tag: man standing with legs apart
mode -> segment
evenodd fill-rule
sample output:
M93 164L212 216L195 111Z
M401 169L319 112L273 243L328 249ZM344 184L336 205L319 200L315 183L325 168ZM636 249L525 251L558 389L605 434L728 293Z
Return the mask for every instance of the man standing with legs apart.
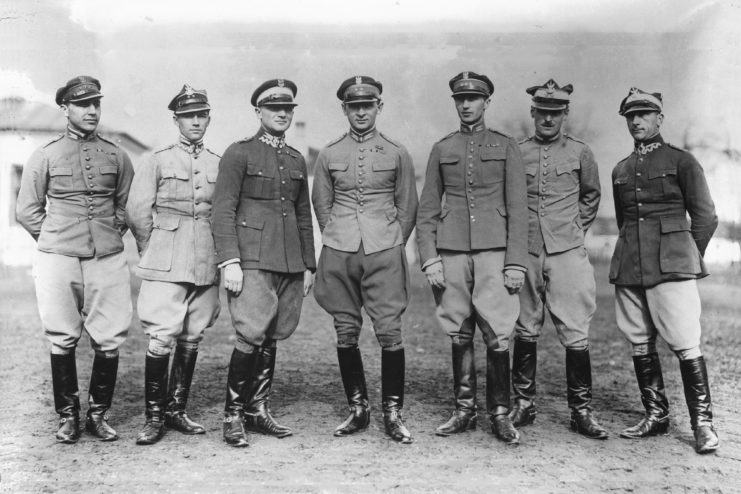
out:
M678 357L697 453L715 452L719 443L713 424L712 408L706 365L700 348L701 328L700 322L701 306L696 280L708 275L703 259L704 252L717 226L718 221L702 167L691 154L664 141L659 131L664 118L662 95L632 88L621 103L619 113L625 117L628 129L635 142L634 151L614 168L612 175L613 191L619 236L610 266L610 282L616 285L616 313L618 327L633 347L633 362L646 414L639 423L620 432L622 437L635 438L666 433L669 423L669 411L656 344L657 334L661 336Z
M286 79L273 79L261 84L253 93L251 102L262 125L256 135L231 144L221 159L214 197L212 225L218 261L221 265L232 320L237 336L229 367L223 429L224 440L233 447L249 446L245 428L280 438L292 435L291 429L277 423L271 415L269 401L276 358L276 341L288 338L297 328L303 300L312 287L315 265L311 211L305 160L299 152L285 143L285 132L293 121L297 85Z
M369 423L369 408L364 371L358 343L362 322L361 307L365 308L373 324L377 339L382 348L382 398L385 430L394 441L411 444L412 438L402 419L404 392L405 356L401 333L402 317L408 302L408 271L404 247L413 229L418 202L412 161L406 149L377 130L374 122L383 108L381 83L368 76L355 76L343 82L336 93L351 127L349 132L332 142L320 152L315 169L312 199L324 246L319 261L316 294L317 303L333 316L337 337L338 360L350 411L348 418L334 430L335 436L344 436L366 429Z
M137 307L138 314L149 340L145 368L145 390L146 422L137 439L137 444L145 445L157 443L164 434L165 426L186 434L204 434L204 427L190 420L185 411L197 357L199 344L205 330L213 325L219 313L218 283L213 239L210 226L211 200L218 172L219 156L204 146L203 139L210 122L210 107L205 90L196 90L186 84L169 104L168 109L174 112L173 121L180 133L178 141L156 152L136 172L127 206L127 221L136 240L141 257L136 273L142 278ZM173 346L175 350L168 384L168 368Z
M551 78L545 84L528 88L526 92L532 96L531 112L536 134L520 143L527 179L529 214L528 246L529 260L524 288L520 293L520 314L515 327L516 334L513 353L512 380L515 402L510 418L516 428L533 423L536 413L534 401L537 352L537 342L544 322L546 310L551 316L562 344L566 349L566 367L568 404L571 409L571 428L588 438L605 439L609 436L591 415L592 385L588 335L590 322L596 308L596 288L593 270L584 247L585 233L596 217L600 196L598 167L591 150L586 144L561 132L569 110L570 96L573 90L571 84L561 87Z
M134 173L129 157L115 144L95 132L101 118L101 83L93 77L79 75L57 90L56 99L68 120L67 131L35 151L23 171L16 212L17 219L38 243L38 255L33 269L40 316L45 333L51 344L51 361L55 408L61 419L56 441L74 444L79 438L79 402L75 350L84 328L89 335L95 355L90 382L86 430L103 441L117 440L117 433L107 423L116 381L119 358L118 348L125 341L132 314L129 272L121 236L126 232L125 210L129 189Z
M507 444L519 444L519 434L508 417L510 409L510 369L509 342L519 310L518 292L523 285L527 262L527 201L525 179L520 151L514 139L486 127L484 116L494 90L491 79L467 70L448 81L460 121L460 130L451 133L433 146L428 163L417 221L417 236L422 268L433 290L439 323L452 340L452 360L456 408L449 420L436 429L437 435L446 436L474 428L476 424L476 372L474 362L473 335L478 324L487 347L487 374L486 393L487 409L494 434Z

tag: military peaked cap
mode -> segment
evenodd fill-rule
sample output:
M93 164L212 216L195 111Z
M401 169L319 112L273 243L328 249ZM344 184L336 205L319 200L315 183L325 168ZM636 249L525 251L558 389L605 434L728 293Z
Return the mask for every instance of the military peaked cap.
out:
M368 76L354 76L346 80L341 84L336 93L338 98L345 103L350 103L373 102L379 101L383 88L382 83Z
M56 92L55 102L58 106L69 102L75 103L92 99L98 99L103 97L100 91L102 86L98 80L90 76L82 75L69 80L64 86L59 88Z
M526 92L532 96L532 102L531 107L546 110L563 110L568 107L570 100L570 95L573 91L573 86L570 84L560 87L553 79L549 79L546 83L541 86L534 86L526 89Z
M297 93L297 87L295 83L287 79L272 79L261 84L253 93L251 99L251 104L256 107L265 106L297 106L294 100Z
M206 90L199 90L193 89L190 85L185 84L178 94L172 99L167 108L172 111L177 115L196 112L207 111L211 109L209 104Z
M663 108L663 101L661 93L649 93L641 90L635 87L632 87L629 92L628 96L623 99L620 104L619 114L624 116L630 113L640 111L649 111L662 112Z
M452 96L454 97L460 94L471 94L482 95L489 98L494 92L494 85L490 79L485 75L481 75L470 71L464 71L452 78L449 82L449 86L453 93Z

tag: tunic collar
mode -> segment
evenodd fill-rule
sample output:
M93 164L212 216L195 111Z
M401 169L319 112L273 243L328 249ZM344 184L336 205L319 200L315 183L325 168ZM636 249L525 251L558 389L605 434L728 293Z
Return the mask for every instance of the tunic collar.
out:
M202 150L204 146L203 143L203 139L194 142L181 135L180 134L179 139L178 146L190 154L198 155Z
M69 126L67 128L67 136L71 139L76 140L87 141L92 140L95 136L95 132L84 133Z
M269 133L263 128L262 128L258 139L262 142L274 148L279 149L285 147L285 139L284 135L278 136L273 135Z
M374 127L361 134L357 132L351 128L349 133L352 139L360 143L364 142L369 140L377 135L377 131L374 125Z
M460 128L461 133L467 134L471 134L483 131L486 127L483 120L472 125L465 124L461 121Z
M635 143L635 150L636 154L641 155L645 155L657 149L663 145L664 141L660 134L656 134L656 135L644 141L638 142L637 140Z
M549 139L545 139L541 137L536 134L534 134L534 139L537 143L542 144L552 144L558 142L563 137L563 133L559 132L558 134Z

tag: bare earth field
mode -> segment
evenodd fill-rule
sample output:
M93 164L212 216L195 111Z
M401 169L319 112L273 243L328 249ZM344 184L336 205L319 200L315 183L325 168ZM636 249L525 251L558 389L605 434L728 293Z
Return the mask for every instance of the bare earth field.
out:
M405 320L407 363L406 422L414 437L413 445L399 445L385 438L380 410L380 350L367 322L361 342L373 412L371 426L366 432L347 438L333 438L332 429L345 418L346 407L336 359L331 319L316 305L313 296L307 297L300 326L292 338L279 344L272 408L279 421L294 428L295 435L281 440L252 434L251 447L239 450L225 446L220 436L227 366L234 339L226 307L202 345L189 407L191 417L207 426L206 436L184 436L171 430L157 446L135 446L134 439L143 422L143 379L146 338L134 319L128 340L121 349L121 367L110 421L122 437L115 443L101 443L84 433L78 445L55 444L56 416L53 409L48 347L40 327L29 273L10 273L0 283L0 492L426 492L741 492L741 395L738 388L741 375L741 285L737 268L699 282L704 304L704 351L707 358L721 447L716 455L700 456L695 453L676 359L662 342L660 350L673 417L669 435L638 441L620 439L617 432L640 419L642 411L628 346L615 327L612 288L606 281L606 265L597 265L598 311L593 323L591 340L596 414L612 436L606 441L589 440L569 431L565 391L564 353L551 327L540 340L538 370L539 415L535 424L522 429L522 445L508 448L494 438L485 419L475 431L448 438L435 437L434 430L453 407L449 342L436 325L431 294L418 270L413 268L413 295ZM81 401L86 402L92 352L85 337L77 350ZM484 407L484 345L477 337L480 406Z

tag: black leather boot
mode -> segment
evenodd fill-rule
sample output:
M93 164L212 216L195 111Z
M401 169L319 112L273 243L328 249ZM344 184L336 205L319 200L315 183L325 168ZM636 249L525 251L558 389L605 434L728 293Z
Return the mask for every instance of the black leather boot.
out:
M169 355L155 355L147 353L145 359L145 425L137 437L136 444L141 445L149 445L157 443L164 436L164 415L166 404L166 390L168 378Z
M268 435L281 438L294 434L290 428L278 424L272 416L269 402L276 358L276 347L264 346L260 348L252 385L252 391L244 408L244 415L245 425L248 429Z
M103 441L114 441L118 439L117 433L108 423L108 411L111 406L116 382L119 359L118 355L108 358L95 354L90 381L86 430L91 434Z
M188 348L178 345L175 351L170 376L167 409L165 415L165 423L167 427L188 435L205 434L205 428L188 417L185 411L198 353L197 349Z
M382 406L386 433L395 441L405 444L410 444L412 440L411 434L403 423L402 414L404 395L405 367L405 353L403 348L395 351L382 350Z
M509 393L510 379L510 367L509 350L497 351L487 348L487 381L486 385L487 405L487 412L490 418L492 431L496 437L509 445L515 445L519 444L520 437L519 433L512 423L509 417L510 397Z
M680 369L683 382L686 401L691 421L691 425L694 432L696 452L702 454L713 452L719 447L719 440L713 425L713 418L711 398L705 361L703 356L694 359L686 360L680 360Z
M592 390L591 365L589 349L577 350L566 348L566 364L568 404L571 409L571 418L570 423L571 429L586 437L594 439L608 439L608 433L594 418L591 412Z
M364 430L368 427L370 418L367 391L362 358L358 347L338 347L337 352L339 365L344 388L348 403L350 414L345 421L334 430L334 436L346 436Z
M515 400L514 405L509 415L514 427L522 427L533 423L537 413L534 403L536 388L535 380L537 363L537 342L523 340L515 338L513 351L512 372L512 386Z
M476 376L473 341L468 341L464 343L452 343L452 360L454 387L454 392L456 407L447 421L436 429L435 433L439 436L446 437L453 434L475 429L477 420L476 413Z
M259 348L250 353L245 353L235 348L232 353L229 366L227 381L227 390L223 424L223 439L229 445L235 447L247 447L249 444L244 426L244 408L249 385L255 370L256 363L259 358Z
M56 434L56 441L63 443L72 444L77 442L80 436L79 425L79 413L80 407L76 368L75 353L73 349L68 355L51 354L51 362L53 389L56 412L60 415L59 428Z
M669 406L665 391L660 361L657 352L646 355L633 356L633 360L635 372L641 394L641 399L647 414L635 425L625 429L620 433L620 437L635 439L660 434L665 434L669 426Z

